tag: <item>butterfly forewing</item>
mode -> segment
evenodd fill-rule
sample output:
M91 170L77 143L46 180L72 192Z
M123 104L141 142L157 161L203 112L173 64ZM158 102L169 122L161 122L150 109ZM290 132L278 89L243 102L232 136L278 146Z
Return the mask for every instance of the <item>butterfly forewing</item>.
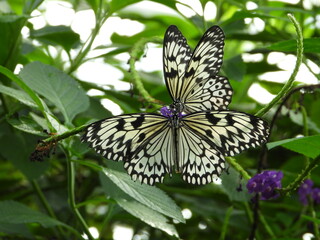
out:
M185 73L186 67L190 59L191 55L191 51L188 45L186 40L176 26L172 25L167 30L165 34L164 40L163 51L163 66L165 81L169 92L173 100L177 98L182 88L183 84L183 77Z
M199 42L193 53L188 65L184 76L183 89L181 89L180 99L186 106L186 112L202 111L207 110L211 110L226 109L231 101L232 89L226 77L218 76L223 60L224 34L221 28L217 26L214 26L208 29ZM203 104L197 104L201 102Z
M117 161L127 161L136 153L137 149L140 149L147 144L154 135L168 128L168 118L157 114L151 114L142 113L138 114L127 114L109 118L96 122L88 126L85 134L82 138L82 141L88 142L93 149L98 153L104 156L105 158Z
M194 132L187 128L182 127L178 131L178 138L179 160L179 167L182 174L183 179L187 182L193 184L201 185L206 184L211 182L219 176L225 167L224 159L221 153L211 145L210 145L202 138Z
M208 111L206 112L198 112L187 115L183 118L183 126L194 132L199 136L206 140L210 145L214 147L225 156L233 156L251 147L257 147L267 140L269 129L267 123L263 120L257 117L245 113L234 111Z
M227 79L217 75L221 67L223 55L224 37L222 29L217 26L211 27L203 36L192 55L186 40L176 26L170 26L165 35L164 41L163 56L165 81L171 96L174 101L182 102L184 105L184 112L189 113L197 111L210 110L226 109L231 101L232 89Z

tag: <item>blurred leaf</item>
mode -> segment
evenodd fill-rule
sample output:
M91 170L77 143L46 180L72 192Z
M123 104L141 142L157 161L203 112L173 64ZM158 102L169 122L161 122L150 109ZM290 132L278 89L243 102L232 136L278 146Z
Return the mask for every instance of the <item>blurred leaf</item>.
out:
M70 123L75 116L79 113L85 111L89 106L89 100L85 92L83 91L75 80L63 72L51 66L43 64L39 62L34 62L25 66L19 75L29 86L37 92L42 95L56 105L62 113L67 123Z
M37 142L37 138L33 136L29 135L21 134L17 133L13 134L9 131L7 133L0 137L0 151L2 156L9 161L18 169L30 180L36 179L44 173L48 169L49 165L49 161L41 162L31 162L29 158L31 153L33 152ZM4 131L4 129L1 130Z
M0 27L1 31L0 46L0 65L4 66L11 70L13 70L18 60L20 48L21 41L20 36L23 25L26 20L26 16L6 15L0 15Z
M269 92L274 95L277 95L279 93L282 88L284 84L282 83L272 82L260 80L259 82L258 82L260 86L261 86Z
M71 28L63 25L59 25L61 26L47 26L43 28L36 30L32 30L30 33L30 37L39 41L41 41L47 44L54 45L52 46L58 45L62 46L66 51L70 51L70 49L76 47L80 40L80 35L74 32L73 32Z
M241 178L241 175L231 167L229 167L227 173L225 170L221 175L220 179L221 178L222 182L221 186L224 191L228 196L231 202L232 201L247 201L250 199L250 195L248 193L246 186L247 181Z
M0 222L0 233L4 233L11 235L16 235L21 236L28 239L34 239L34 237L31 233L30 231L25 224L14 224L1 222L1 219ZM1 237L1 234L0 235Z
M0 223L18 224L29 223L38 223L47 228L56 226L61 225L59 226L64 226L65 224L57 220L53 219L46 215L40 212L34 210L18 202L12 201L0 201L0 213L1 217L0 219Z
M311 136L298 138L287 139L279 141L267 143L267 146L269 150L278 146L281 146L286 148L292 151L297 152L311 158L315 158L320 155L320 135L313 135L315 136Z
M297 43L296 40L285 40L287 41L283 41L275 43L267 47L267 49L275 51L288 52L296 52L297 47ZM320 38L308 38L303 40L304 46L304 52L307 53L320 53Z
M260 62L246 62L246 74L261 74L267 72L277 71L282 70L276 66L278 65L271 65L266 62L267 61L262 61ZM273 81L272 83L274 83Z
M37 107L37 106L31 98L24 92L13 88L7 87L3 85L0 85L0 92L16 99L20 102L30 107L34 107L33 108Z
M229 79L232 79L238 81L242 81L243 78L246 72L246 67L244 62L243 61L241 56L239 55L235 56L235 57L225 60L222 68L223 68L224 71L226 76L228 76Z
M41 100L29 86L25 84L25 82L15 75L8 69L1 66L0 67L0 72L14 82L28 94L33 100L37 105L39 110L42 111L44 111L44 106Z
M304 126L303 120L303 116L301 112L297 112L293 110L289 110L289 114L290 118L292 121L300 126ZM320 133L320 129L316 123L317 121L318 123L318 119L316 119L316 122L312 121L308 115L307 118L307 123L308 129L315 131L316 133Z
M160 229L170 235L178 237L178 235L177 231L174 226L174 225L168 223L168 220L163 216L159 214L153 210L145 206L138 202L134 201L128 201L124 199L117 199L117 202L121 207L134 216L135 216L148 224L153 227L156 228Z
M7 117L7 120L9 124L10 124L17 129L22 131L28 133L35 135L42 136L48 136L43 132L43 128L36 123L32 118L24 116L20 116L22 117L15 118L11 117Z
M106 176L124 192L136 200L152 209L172 218L180 222L185 222L183 217L179 208L172 199L168 197L166 193L159 189L155 187L133 181L128 174L113 170L105 168L103 172Z

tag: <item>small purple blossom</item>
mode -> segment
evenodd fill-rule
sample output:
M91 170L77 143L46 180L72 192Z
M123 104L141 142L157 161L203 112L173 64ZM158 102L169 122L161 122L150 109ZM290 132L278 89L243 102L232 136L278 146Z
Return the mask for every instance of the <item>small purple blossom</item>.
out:
M265 171L261 173L256 175L249 180L247 184L247 188L249 193L261 193L261 200L265 200L273 198L276 198L280 195L274 190L282 187L281 184L281 180L283 177L283 173L280 171Z
M172 110L166 106L164 108L163 106L160 110L160 112L163 116L168 117L172 117L174 114ZM186 115L185 113L181 112L179 112L178 115L179 118L181 118Z
M165 106L164 108L163 106L160 110L160 112L163 116L168 117L172 117L173 115L172 110L171 112L171 108L170 110L169 108Z
M299 198L300 202L304 205L307 205L308 203L308 196L312 196L311 195L313 191L312 189L313 185L313 181L309 179L306 179L301 185L298 190Z
M312 188L312 194L311 192L312 196L312 197L316 204L320 204L320 188L314 188L313 190Z

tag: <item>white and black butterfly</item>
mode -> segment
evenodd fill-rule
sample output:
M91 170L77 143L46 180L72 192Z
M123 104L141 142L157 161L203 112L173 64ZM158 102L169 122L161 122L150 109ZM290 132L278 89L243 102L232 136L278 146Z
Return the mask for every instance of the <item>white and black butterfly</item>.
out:
M232 90L227 78L217 75L222 65L224 38L224 33L220 27L214 26L207 30L192 54L186 40L176 26L170 26L164 36L163 56L165 81L173 102L170 106L161 108L161 114L147 113L126 114L101 120L88 126L82 140L89 143L92 148L107 159L124 162L124 167L133 179L151 185L162 181L167 173L171 175L174 170L179 171L186 182L200 185L210 183L219 176L225 167L224 156L233 156L251 147L255 147L266 141L268 134L268 126L266 122L259 118L245 113L227 110L232 94Z

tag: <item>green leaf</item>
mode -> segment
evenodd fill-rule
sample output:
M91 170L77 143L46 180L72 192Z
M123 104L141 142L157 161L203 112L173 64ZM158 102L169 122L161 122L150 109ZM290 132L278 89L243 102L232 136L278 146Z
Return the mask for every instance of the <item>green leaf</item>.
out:
M0 219L0 223L19 224L34 223L38 223L44 227L48 228L60 225L60 226L64 226L65 224L57 220L53 219L42 213L34 210L18 202L12 201L1 201L0 204L0 213L1 217Z
M8 127L0 126L3 133L0 138L0 150L1 154L5 159L9 161L19 170L30 180L36 179L42 175L49 167L49 161L39 162L33 162L29 160L30 155L35 148L37 141L40 137L35 137L31 135L21 134L23 133L17 133L13 134Z
M313 135L315 136L311 136L298 138L287 139L279 141L268 143L267 146L269 150L278 146L281 146L286 148L290 150L304 155L311 158L315 158L320 155L320 135Z
M21 72L20 71L20 76L23 80L29 86L38 93L42 95L53 103L62 113L67 123L70 123L75 116L79 113L85 111L89 106L89 100L86 94L80 87L78 83L72 78L68 75L61 71L51 66L38 62L34 62L25 66Z
M288 52L295 52L297 48L297 44L296 40L285 40L287 41L283 41L275 43L267 47L267 49L275 51ZM303 40L304 48L304 52L307 53L320 53L320 38L308 38Z
M231 79L238 81L242 81L243 78L246 72L246 67L240 55L239 55L232 58L226 60L223 65L223 69L230 80Z
M73 32L71 28L63 25L59 25L61 26L47 26L43 28L36 30L31 31L30 33L30 37L37 40L54 46L59 45L63 47L66 51L70 51L70 49L76 47L80 40L80 35L74 32Z
M34 107L33 108L37 107L37 106L31 98L25 92L12 88L2 85L0 85L0 92L16 99L20 102L30 107Z
M140 219L151 226L155 228L161 229L163 231L169 234L169 235L178 237L178 234L174 226L174 225L168 223L166 218L164 216L149 208L136 201L129 201L125 199L116 199L117 203L125 210L134 216Z
M44 111L44 105L43 105L41 100L30 87L23 82L20 78L15 75L8 69L4 67L0 66L0 72L14 82L28 94L33 100L37 105L40 111Z
M165 192L155 187L133 181L128 174L113 170L105 168L103 172L111 181L119 187L122 191L136 200L152 209L172 218L180 222L185 222L180 209L171 198L168 197Z
M17 129L34 135L43 136L48 136L43 132L43 128L36 123L32 118L26 116L22 116L17 118L7 117L7 122Z
M28 239L34 239L30 231L25 224L16 224L6 223L0 222L0 233L4 233L11 235L16 235L21 236ZM1 234L0 235L1 237Z
M0 65L4 66L12 70L13 70L17 63L19 56L19 47L21 43L21 39L20 36L22 27L26 20L26 16L6 15L0 15L1 42L0 47Z
M247 201L251 198L247 191L246 185L247 181L241 178L240 174L235 170L231 167L228 167L228 172L224 171L221 175L221 178L222 182L221 187L228 196L231 202L232 201Z

